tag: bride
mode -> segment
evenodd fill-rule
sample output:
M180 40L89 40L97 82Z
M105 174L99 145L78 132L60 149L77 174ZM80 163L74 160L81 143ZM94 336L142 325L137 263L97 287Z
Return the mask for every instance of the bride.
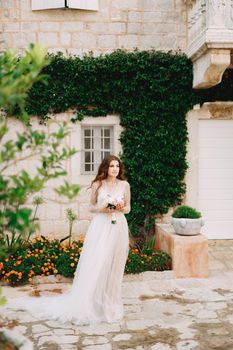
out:
M77 324L87 324L99 322L116 322L122 319L123 315L123 305L121 295L121 285L128 253L129 245L128 228L126 219L124 215L130 211L130 187L127 181L124 180L124 172L122 163L118 157L111 155L104 158L99 167L98 172L91 186L91 190L90 211L95 213L86 235L81 255L75 273L73 282L70 290L62 295L54 297L43 297L39 298L25 297L9 300L7 307L20 310L28 310L33 316L58 320L62 322L71 322Z

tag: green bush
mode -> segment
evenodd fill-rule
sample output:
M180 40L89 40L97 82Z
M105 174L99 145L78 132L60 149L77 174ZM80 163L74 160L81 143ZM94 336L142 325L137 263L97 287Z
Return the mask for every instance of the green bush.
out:
M7 283L13 286L22 285L31 281L34 276L62 275L66 277L73 277L74 275L83 245L83 240L75 241L71 244L62 242L62 243L58 240L50 240L44 236L40 236L35 238L32 242L29 242L27 246L21 247L15 254L0 262L0 281ZM145 245L141 247L133 245L130 248L129 254L125 269L125 273L137 273L150 270L152 271L156 270L160 271L172 268L171 267L171 259L168 254L163 252L156 248Z
M176 208L172 215L172 217L177 218L182 218L197 219L201 217L202 216L200 212L199 212L195 209L189 206L187 206L183 205Z

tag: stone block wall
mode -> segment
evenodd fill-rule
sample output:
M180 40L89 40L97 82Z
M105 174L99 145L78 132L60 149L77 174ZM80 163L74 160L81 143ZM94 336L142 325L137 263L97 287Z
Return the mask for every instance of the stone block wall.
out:
M26 48L30 42L37 42L47 47L50 52L62 51L66 54L72 54L81 55L92 50L94 54L107 53L119 48L130 50L137 48L141 50L153 49L158 50L185 50L187 45L186 38L186 9L182 0L99 0L99 11L91 11L72 9L56 9L36 11L31 11L31 4L30 0L0 0L0 51L9 48L14 47L20 50Z
M76 215L78 220L73 224L73 238L75 239L85 234L92 218L93 214L89 212L90 190L90 184L96 175L85 175L81 174L81 125L93 124L93 118L96 123L102 124L104 118L105 124L113 124L115 141L114 150L114 154L118 155L121 150L119 139L122 128L119 124L120 120L119 116L113 115L97 118L87 117L81 122L74 123L68 122L68 126L71 131L69 135L63 141L62 146L75 148L78 152L69 159L64 162L64 167L69 175L63 178L53 179L48 181L45 187L41 192L31 196L28 201L28 206L34 211L36 207L32 204L34 197L40 195L43 199L43 203L38 207L37 216L39 220L40 228L40 233L53 238L62 238L68 235L68 223L65 210L70 207ZM63 197L59 197L52 189L63 183L65 178L70 183L75 183L80 185L81 189L77 197L71 201ZM50 133L56 129L59 123L69 120L72 114L67 112L54 116L47 123L47 125L40 125L37 118L31 118L32 127L38 130L43 130ZM34 157L20 162L8 173L17 174L20 170L24 169L32 175L36 174L36 167L40 164L38 158ZM23 125L19 120L12 118L8 118L7 122L9 128L9 132L3 142L7 141L8 139L15 140L18 132L23 133L24 129Z
M0 52L10 48L15 48L20 51L28 47L29 43L39 43L47 48L50 53L60 51L67 55L72 54L81 56L85 53L91 51L96 55L108 53L120 48L128 50L147 50L151 49L167 51L172 50L185 50L187 46L187 29L186 6L182 0L99 0L99 11L89 11L73 9L57 9L37 11L31 11L31 0L0 0ZM39 207L38 212L42 234L62 238L68 233L68 225L65 214L65 208L70 207L78 216L78 220L74 225L74 237L85 233L92 216L88 210L89 195L88 186L94 177L80 174L80 151L74 156L66 162L65 166L68 171L68 181L75 183L79 183L82 187L77 200L71 203L62 203L52 189L57 181L50 181L41 194L44 199L44 204ZM81 143L80 138L81 128L79 123L72 125L72 132L65 142L70 146L81 150ZM115 141L114 150L117 155L120 150L119 136L122 129L119 123L119 117L110 115L110 123L114 124ZM25 162L22 166L33 172L36 167L36 159ZM20 128L18 120L10 119L9 123L12 133ZM55 126L54 119L49 121L46 127L47 132L51 132ZM56 116L56 121L68 120L69 113ZM35 117L33 124L41 127ZM101 118L95 118L97 120L101 123Z

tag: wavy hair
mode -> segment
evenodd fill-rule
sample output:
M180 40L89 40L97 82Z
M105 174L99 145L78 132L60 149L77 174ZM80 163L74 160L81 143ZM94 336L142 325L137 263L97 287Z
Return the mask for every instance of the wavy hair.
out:
M121 180L125 180L124 171L124 167L121 161L117 156L113 155L109 155L104 158L99 166L97 174L94 180L92 181L91 185L92 187L93 183L99 181L100 183L96 191L102 186L102 181L108 177L108 171L111 161L115 160L118 161L119 165L119 172L117 176L117 179Z

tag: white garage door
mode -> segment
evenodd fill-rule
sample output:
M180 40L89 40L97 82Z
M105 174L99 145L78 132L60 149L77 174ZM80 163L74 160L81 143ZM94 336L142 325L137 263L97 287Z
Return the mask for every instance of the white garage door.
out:
M199 120L199 191L198 195L199 201L199 209L202 213L205 221L205 225L202 230L202 233L206 234L208 238L215 239L233 239L233 120Z

